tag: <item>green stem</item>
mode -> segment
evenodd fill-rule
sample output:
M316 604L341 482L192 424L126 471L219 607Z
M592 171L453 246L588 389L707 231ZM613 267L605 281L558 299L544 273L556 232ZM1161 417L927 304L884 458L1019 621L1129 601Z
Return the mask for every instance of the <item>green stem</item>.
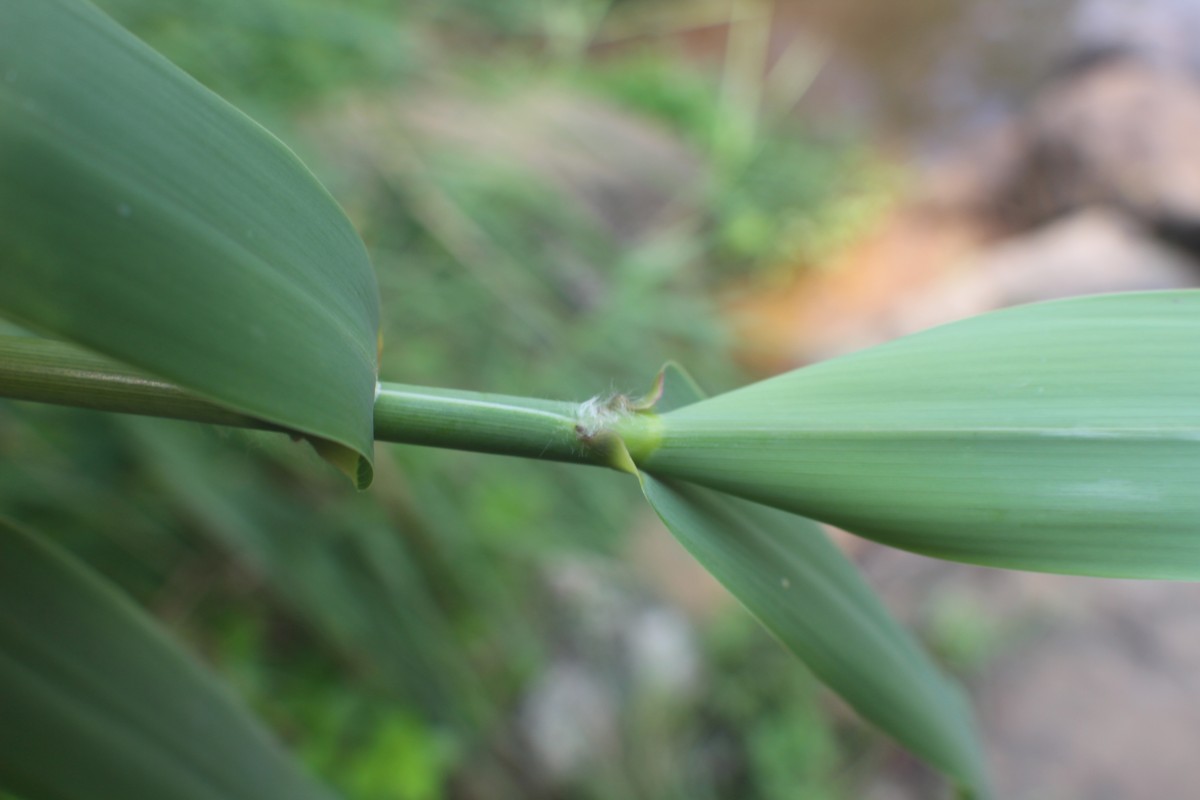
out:
M577 429L579 404L387 383L382 383L375 405L375 439L383 441L511 455L576 463L594 464L604 462L600 455L582 439Z
M375 404L375 439L384 441L595 465L618 466L611 435L590 432L579 424L585 413L581 404L386 383L381 384ZM238 427L283 431L279 426L227 410L170 383L151 378L138 371L67 344L39 338L0 336L0 397L122 413L171 418Z

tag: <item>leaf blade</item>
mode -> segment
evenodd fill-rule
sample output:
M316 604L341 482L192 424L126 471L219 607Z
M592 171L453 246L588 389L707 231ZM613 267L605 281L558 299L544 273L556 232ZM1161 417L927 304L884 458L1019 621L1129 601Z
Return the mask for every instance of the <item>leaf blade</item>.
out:
M71 800L106 796L138 800L169 797L181 800L331 800L332 796L309 780L249 714L212 677L168 640L146 615L81 564L48 543L0 519L0 704L5 722L0 727L0 786L23 797Z
M1015 308L960 322L765 381L661 416L662 444L641 466L825 521L880 542L937 557L1008 568L1121 577L1200 579L1200 497L1192 478L1200 466L1200 377L1193 367L1200 358L1200 291L1095 296Z
M642 472L643 492L663 521L687 549L822 681L867 719L946 774L975 797L988 795L982 760L965 700L889 615L855 569L812 521L685 483L663 480Z
M66 338L178 384L238 412L336 443L369 460L379 300L374 276L361 241L328 193L282 143L170 64L86 2L3 0L0 8L0 213L6 224L0 227L0 311L27 326Z

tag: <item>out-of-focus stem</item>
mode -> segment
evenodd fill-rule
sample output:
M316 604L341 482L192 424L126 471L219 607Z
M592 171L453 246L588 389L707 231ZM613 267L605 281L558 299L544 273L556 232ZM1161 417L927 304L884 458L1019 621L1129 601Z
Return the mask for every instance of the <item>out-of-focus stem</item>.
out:
M275 430L280 427L226 409L177 386L154 378L119 363L62 342L32 337L0 336L0 397L113 412L172 418L222 425Z

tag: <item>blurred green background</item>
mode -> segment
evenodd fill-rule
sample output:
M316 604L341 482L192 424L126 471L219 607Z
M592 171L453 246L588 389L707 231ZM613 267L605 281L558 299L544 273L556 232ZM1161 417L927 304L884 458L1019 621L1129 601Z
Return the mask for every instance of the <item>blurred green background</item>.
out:
M699 571L645 512L635 486L620 476L496 457L380 445L375 487L359 495L302 446L274 436L4 402L0 416L0 510L69 546L176 629L252 705L315 772L352 800L459 798L856 798L882 762L920 771L822 696L800 666ZM668 357L681 361L712 391L742 382L721 304L742 282L783 265L811 263L861 230L896 181L852 135L814 134L792 114L821 55L797 43L766 79L752 18L714 47L702 3L447 0L100 0L99 5L201 81L266 125L298 151L343 204L369 244L384 295L384 378L393 381L578 400L614 390L639 392Z

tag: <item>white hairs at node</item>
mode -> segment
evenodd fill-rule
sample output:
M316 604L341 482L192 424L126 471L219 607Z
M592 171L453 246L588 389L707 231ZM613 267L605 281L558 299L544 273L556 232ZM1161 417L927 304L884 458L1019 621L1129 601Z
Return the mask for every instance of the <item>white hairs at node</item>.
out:
M612 394L604 396L598 395L580 404L577 410L576 430L581 439L591 440L610 427L621 418L631 413L631 404L629 398L622 394Z

